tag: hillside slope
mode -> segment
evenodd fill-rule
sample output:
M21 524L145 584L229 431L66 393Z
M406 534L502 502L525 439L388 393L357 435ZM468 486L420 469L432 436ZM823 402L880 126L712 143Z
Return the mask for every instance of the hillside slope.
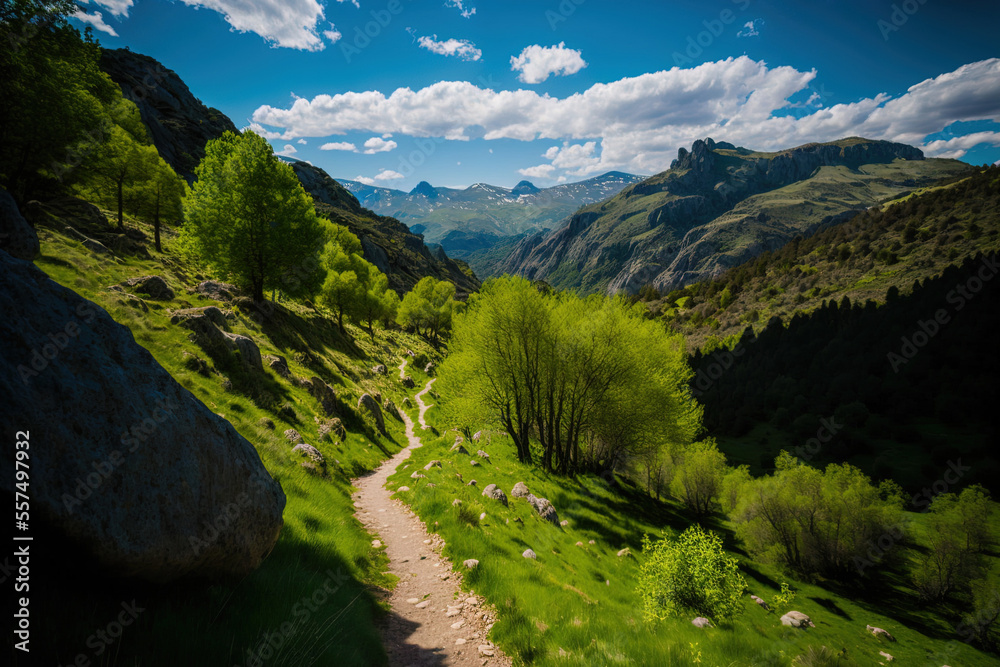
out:
M487 249L508 237L551 229L582 206L607 199L629 185L642 181L641 177L621 172L609 172L587 180L540 189L528 181L521 181L512 189L480 183L464 189L437 187L423 181L409 192L371 186L355 181L341 179L341 183L358 198L362 205L380 214L394 217L410 226L415 232L423 234L428 242L439 244L452 256L466 258L475 250Z
M824 144L810 144L774 153L757 152L709 139L695 142L690 152L682 148L671 169L624 190L612 199L580 209L562 228L546 235L536 234L520 241L500 267L501 271L547 281L554 286L588 291L635 292L648 283L663 291L713 276L764 251L776 249L798 235L808 235L853 213L913 189L969 170L969 166L954 160L925 159L919 149L889 142L852 138Z

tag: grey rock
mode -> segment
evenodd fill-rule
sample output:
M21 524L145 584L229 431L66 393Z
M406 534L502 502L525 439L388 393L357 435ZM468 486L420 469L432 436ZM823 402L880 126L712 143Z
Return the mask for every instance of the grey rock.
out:
M475 559L468 559L463 561L463 565L466 569L471 570L476 568L479 564L479 560Z
M693 626L700 628L707 628L714 627L709 619L702 617L697 617L691 621Z
M387 375L387 369L385 365L379 364L372 368L372 371L376 374L383 375Z
M188 322L195 319L204 318L217 328L224 329L228 326L225 314L218 308L214 306L194 308L176 310L171 312L171 324L180 324Z
M511 496L516 498L525 497L531 495L529 490L527 486L523 482L519 482L514 485L511 492Z
M493 499L501 503L504 507L508 507L508 499L504 491L494 484L490 484L483 491L482 495Z
M269 368L282 378L289 378L291 374L287 364L287 360L283 356L277 355L268 355L267 358Z
M113 575L166 582L185 577L213 579L242 577L253 571L270 551L280 533L285 497L279 484L269 476L252 444L172 378L134 338L127 328L116 323L103 309L52 281L30 263L0 252L0 335L5 345L0 360L0 419L6 424L21 424L30 416L30 442L45 445L32 447L32 519L71 541L79 556ZM14 470L14 446L0 448L3 468ZM3 475L0 487L13 496L14 475ZM66 333L65 346L56 347L50 337L51 332ZM144 440L122 434L143 432Z
M132 278L125 280L121 285L132 288L135 292L146 295L148 299L159 300L172 300L175 295L173 291L167 284L165 280L159 276L151 275Z
M432 375L436 368L436 365L432 362L428 362L425 367L424 370L425 374Z
M318 400L326 416L336 416L336 396L333 389L320 378L315 376L309 380L309 389L312 396Z
M780 618L781 625L799 628L812 627L816 627L808 615L798 611L789 611Z
M432 460L423 467L424 471L430 471L433 467L441 468L442 466L441 461L437 460Z
M288 440L293 443L299 443L303 442L303 438L297 430L293 429L288 429L283 432L284 437Z
M233 333L223 332L223 336L227 342L228 346L231 351L238 352L241 363L246 370L257 372L263 372L262 358L257 344L249 337Z
M555 509L547 499L537 497L530 493L526 498L542 519L548 521L554 525L559 526L560 521Z
M320 471L324 470L326 466L325 458L317 448L309 444L301 443L293 447L292 451L299 453L310 460L302 465L309 467L313 467Z
M38 255L40 251L40 244L37 233L32 225L25 220L12 197L7 190L0 188L0 248L16 258L32 262Z
M484 451L482 450L478 450L476 455L480 458L488 460L490 459L490 455Z
M211 280L204 280L195 287L195 291L199 294L220 301L229 302L238 297L243 296L243 292L237 287L227 283Z
M522 553L522 557L532 559L537 559L537 555L535 553L532 549L528 548Z
M884 638L891 642L895 642L897 640L889 632L881 628L868 625L866 625L866 629L870 632L875 636L880 638Z
M415 383L412 377L407 375L401 379L401 383L402 383L404 387L411 389L415 387Z
M366 393L359 398L357 409L363 409L369 412L375 421L378 431L385 436L386 433L384 421L380 406L376 400L371 395Z

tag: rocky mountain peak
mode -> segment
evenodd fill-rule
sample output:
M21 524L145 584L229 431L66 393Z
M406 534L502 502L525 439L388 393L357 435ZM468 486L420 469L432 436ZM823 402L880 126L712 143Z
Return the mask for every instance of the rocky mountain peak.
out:
M429 199L435 198L438 196L438 192L431 184L426 181L421 181L410 191L409 195L422 195Z
M520 196L523 195L536 194L541 190L528 180L521 180L512 190L512 194Z

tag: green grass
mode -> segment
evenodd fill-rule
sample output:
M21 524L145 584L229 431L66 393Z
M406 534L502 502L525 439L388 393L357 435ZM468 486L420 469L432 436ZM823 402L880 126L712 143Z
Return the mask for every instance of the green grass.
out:
M170 310L214 304L228 311L229 306L187 291L207 276L204 269L176 255L152 253L153 259L124 258L119 261L93 254L52 225L39 228L43 253L35 263L55 280L102 306L190 392L229 421L255 446L270 474L280 482L287 498L283 528L275 548L260 568L243 580L211 583L180 582L165 588L95 576L54 553L39 565L41 575L32 582L33 612L39 619L33 647L53 664L69 664L81 653L98 665L244 665L250 654L267 653L267 639L287 631L279 649L272 647L266 665L379 665L387 661L375 623L385 613L379 590L394 586L383 551L371 549L371 537L354 517L350 479L375 466L406 444L402 421L385 415L388 436L378 435L371 420L355 410L360 394L379 392L399 405L407 393L394 370L408 348L438 361L438 354L419 337L399 332L376 332L374 342L364 330L350 326L346 337L328 319L304 306L286 303L263 325L236 309L229 330L252 337L264 353L285 355L293 378L286 380L267 369L262 377L246 377L233 358L213 359L188 339L188 331L170 323ZM337 391L337 411L349 432L342 444L319 439L319 403L294 379L320 376ZM138 302L106 289L126 278L151 274L163 276L177 294L171 302L145 301L146 313ZM115 619L123 600L133 600L146 609L109 649L98 656L87 638ZM327 458L326 478L303 469L282 432L294 427ZM207 377L190 368L193 354L211 367ZM374 375L369 369L380 362L389 368L387 376ZM164 243L169 251L174 237L167 233ZM269 430L263 422L270 419L276 427ZM295 415L278 411L289 405Z
M889 651L900 665L995 665L997 659L951 639L951 626L940 610L918 606L898 580L890 576L863 599L863 593L849 595L796 579L773 567L757 564L737 547L729 524L718 516L708 521L739 559L752 593L770 601L784 580L798 593L788 607L769 614L746 599L744 613L731 625L703 631L692 626L688 617L653 624L645 622L636 591L643 535L677 534L692 522L676 503L655 501L626 482L615 488L598 476L581 476L574 480L547 475L538 468L519 464L507 436L492 435L489 444L465 443L472 456L455 456L448 451L458 434L440 424L440 401L426 415L442 436L423 433L424 444L389 480L389 487L409 486L411 490L397 494L448 544L444 551L456 564L473 557L481 564L465 576L464 586L486 597L500 612L490 637L521 665L692 665L698 655L704 665L790 665L795 657L825 646L836 653L844 649L854 665L879 665L879 650ZM535 495L549 498L569 526L559 528L541 520L525 500L510 498L509 509L480 495L486 484L496 483L507 493L522 480ZM806 631L781 627L778 616L793 608L811 616L817 627ZM890 645L866 633L865 624L887 628L899 641ZM432 468L425 479L412 480L409 474L433 459L442 460L442 468ZM490 453L490 461L476 467L469 465L480 446ZM464 519L459 509L486 512L486 519L472 523ZM529 547L537 553L537 560L524 559L520 554ZM618 550L628 547L633 556L617 557ZM461 508L452 507L454 497L463 500Z

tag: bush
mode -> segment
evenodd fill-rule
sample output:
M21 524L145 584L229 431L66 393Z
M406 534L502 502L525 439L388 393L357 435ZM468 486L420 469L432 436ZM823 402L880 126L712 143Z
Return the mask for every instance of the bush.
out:
M742 596L747 591L747 583L739 571L736 559L726 554L720 538L714 533L702 530L699 526L692 526L674 540L667 538L654 542L645 535L643 539L643 553L647 557L641 568L638 592L643 601L644 615L649 621L691 613L706 617L718 624L732 619L743 610Z

